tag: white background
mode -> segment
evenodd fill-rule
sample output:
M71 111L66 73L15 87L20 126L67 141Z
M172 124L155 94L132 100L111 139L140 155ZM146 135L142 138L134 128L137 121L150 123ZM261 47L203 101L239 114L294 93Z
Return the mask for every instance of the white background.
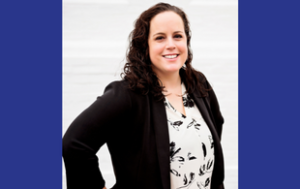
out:
M128 43L128 35L132 31L134 22L142 12L160 1L150 0L63 0L63 134L74 118L78 115L94 101L97 96L101 96L106 85L114 80L118 80L125 61L125 55ZM172 0L174 1L163 1L179 7L185 11L191 24L192 36L191 44L194 56L192 64L196 69L204 73L212 85L217 95L225 122L223 129L222 142L225 159L225 187L229 189L238 189L238 183L238 0ZM107 149L104 145L98 153L101 170L106 181L107 188L112 187L115 181L109 154ZM63 166L63 189L66 188L65 170Z

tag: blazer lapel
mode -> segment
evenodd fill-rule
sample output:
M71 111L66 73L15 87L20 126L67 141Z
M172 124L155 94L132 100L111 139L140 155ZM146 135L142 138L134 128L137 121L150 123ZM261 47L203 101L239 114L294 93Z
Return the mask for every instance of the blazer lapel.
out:
M202 96L199 94L194 92L192 95L191 93L191 95L195 102L202 116L210 130L211 133L214 141L215 155L215 161L213 174L213 178L217 179L218 180L224 178L221 176L225 174L224 173L223 166L224 168L223 155L222 148L220 143L220 139L218 135L208 109L209 107L207 100L204 96Z
M151 120L154 127L154 129L156 140L156 146L159 164L162 183L164 189L169 189L170 187L170 163L169 158L170 160L169 153L169 138L167 121L167 117L164 104L164 100L162 100L158 101L154 99L152 95L149 95L151 100L150 104L152 105L151 109L151 113L152 117Z
M209 112L206 107L204 100L205 100L205 96L204 98L202 97L196 97L195 99L194 94L192 98L194 99L194 100L202 116L210 130L213 136L216 137L217 140L220 141L219 137L216 130L214 126L214 124L211 118L210 117Z

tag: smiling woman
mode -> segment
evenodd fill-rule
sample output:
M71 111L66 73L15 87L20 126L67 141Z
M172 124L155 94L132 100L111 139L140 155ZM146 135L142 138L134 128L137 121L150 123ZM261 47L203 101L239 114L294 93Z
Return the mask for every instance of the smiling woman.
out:
M105 188L105 182L99 169L96 153L105 142L110 152L116 179L116 183L112 188L154 189L173 189L178 188L201 189L223 189L224 171L223 155L220 141L222 131L223 119L216 96L210 85L203 74L197 71L191 66L192 54L190 47L190 27L185 13L178 7L163 3L159 3L143 12L137 20L130 36L130 42L127 54L127 59L121 81L112 82L107 86L103 95L97 98L95 102L78 116L69 127L63 138L63 155L65 163L68 189L80 189Z
M167 11L157 15L151 20L150 25L150 29L148 42L149 48L149 53L152 64L152 68L156 75L160 78L168 77L169 75L174 73L179 76L179 71L185 62L187 58L187 54L188 50L187 45L187 38L184 31L184 23L179 15L171 11Z

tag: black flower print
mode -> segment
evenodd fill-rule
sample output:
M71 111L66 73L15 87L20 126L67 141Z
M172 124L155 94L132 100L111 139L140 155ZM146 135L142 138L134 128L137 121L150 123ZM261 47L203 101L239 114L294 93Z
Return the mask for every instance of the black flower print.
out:
M194 125L195 129L200 130L200 126L202 126L198 123L197 123L195 124Z
M192 172L189 174L189 178L187 178L186 174L184 174L183 183L184 185L178 188L179 189L184 188L188 188L193 182L195 178L195 173Z
M168 104L173 111L176 112L177 112L175 108L170 104L172 103L168 103Z
M192 119L192 123L191 121L187 126L187 128L189 128L193 126L196 128L194 129L200 130L200 126L202 126L198 123L197 123L195 119Z
M165 101L164 100L164 105L167 107L169 107L168 103Z
M174 156L179 153L177 152L180 152L181 148L176 149L175 146L176 146L175 142L171 142L170 145L170 162L174 162L176 161L180 162L184 162L185 159L183 157L179 156ZM170 169L170 172L176 176L179 177L181 176L179 172L178 171L174 169Z
M187 126L187 128L188 128L194 125L195 122L196 124L196 120L192 119L192 123L191 121Z
M210 182L210 178L207 178L205 181L205 183L201 183L197 182L197 187L200 189L207 189L207 188L209 185L211 181Z
M199 170L199 176L203 176L205 173L203 170L202 165Z
M191 156L191 155L190 151L187 155L189 161L190 160L197 159L195 156Z
M181 176L179 172L174 169L171 169L170 172L174 175L178 177L180 177Z
M207 170L210 170L211 169L213 164L213 160L211 161L210 159L207 163Z
M212 171L213 165L212 167L214 160L208 159L210 160L206 163L208 164L202 164L204 165L200 166L199 171L199 176L203 176L204 174L209 173Z
M182 148L175 149L176 144L174 143L176 142L171 142L170 145L170 162L174 162L176 160L180 162L184 162L184 158L180 156L175 156L181 149Z
M205 159L207 153L206 149L206 145L203 143L202 142L202 146L204 158Z
M182 97L183 101L183 105L186 107L190 108L194 106L194 102L193 101L189 95L187 95L187 97L182 96L184 97Z
M205 187L207 187L208 186L210 182L210 178L207 178L205 182Z
M169 120L168 121L173 128L178 131L179 131L179 126L182 125L183 122L181 121L177 121L173 122Z
M203 176L206 172L206 166L204 163L201 167L200 165L199 174L199 176Z
M208 136L211 144L211 150L214 146L214 143L211 135Z

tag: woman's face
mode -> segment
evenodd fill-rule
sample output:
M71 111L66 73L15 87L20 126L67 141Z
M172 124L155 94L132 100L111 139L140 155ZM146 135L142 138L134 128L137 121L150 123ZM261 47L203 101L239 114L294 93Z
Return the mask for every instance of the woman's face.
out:
M157 14L150 22L150 29L148 38L149 52L150 57L152 64L152 68L155 73L159 75L166 74L179 73L180 68L181 68L187 59L188 53L187 42L187 38L184 31L184 23L179 15L171 11L168 11Z

